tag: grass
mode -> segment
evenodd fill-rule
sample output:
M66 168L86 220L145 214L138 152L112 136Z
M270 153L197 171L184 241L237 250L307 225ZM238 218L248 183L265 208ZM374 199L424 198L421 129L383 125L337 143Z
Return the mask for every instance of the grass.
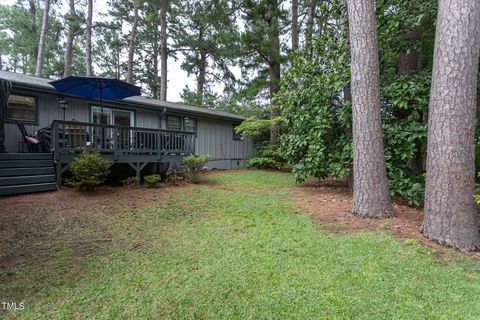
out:
M289 174L257 171L208 176L211 183L176 189L171 197L155 206L126 214L107 223L115 237L108 249L80 260L68 247L38 265L20 267L0 273L0 301L6 291L15 301L25 301L25 310L3 314L8 318L43 319L86 318L105 319L404 319L478 319L480 312L480 266L478 262L464 258L437 259L409 241L399 241L383 233L365 232L347 236L340 236L322 231L297 209L289 199L289 188L296 186Z

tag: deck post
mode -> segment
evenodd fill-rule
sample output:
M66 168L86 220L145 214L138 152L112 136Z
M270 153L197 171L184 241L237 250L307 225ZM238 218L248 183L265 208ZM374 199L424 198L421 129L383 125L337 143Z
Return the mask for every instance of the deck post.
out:
M59 188L61 185L62 170L60 161L57 160L55 163L56 171L56 183Z
M149 162L145 162L143 163L139 162L131 163L133 162L128 162L129 165L135 170L136 174L136 181L137 185L140 185L141 183L141 172L148 163Z

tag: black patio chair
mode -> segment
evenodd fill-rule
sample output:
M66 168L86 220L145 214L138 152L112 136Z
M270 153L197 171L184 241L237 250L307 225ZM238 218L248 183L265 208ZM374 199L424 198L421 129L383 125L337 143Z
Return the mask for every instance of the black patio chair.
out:
M21 133L22 137L22 142L27 146L27 150L30 152L42 152L43 150L42 145L38 139L34 136L33 135L29 135L22 121L16 121L18 127Z

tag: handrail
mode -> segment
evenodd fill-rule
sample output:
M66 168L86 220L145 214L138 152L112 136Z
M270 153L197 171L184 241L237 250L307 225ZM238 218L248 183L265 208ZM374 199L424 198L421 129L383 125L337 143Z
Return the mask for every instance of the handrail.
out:
M163 154L183 154L194 153L195 145L195 132L169 130L115 125L98 124L85 122L54 120L52 123L52 143L55 160L59 159L60 153L65 153L89 151L98 151L102 153L113 153L115 159L122 155L157 155L158 161Z

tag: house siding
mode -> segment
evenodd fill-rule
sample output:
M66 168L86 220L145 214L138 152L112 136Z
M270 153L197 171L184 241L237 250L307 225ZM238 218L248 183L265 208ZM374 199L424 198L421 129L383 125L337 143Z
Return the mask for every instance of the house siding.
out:
M213 119L186 114L180 114L168 113L176 115L187 116L197 120L197 133L195 145L196 154L208 154L213 158L207 165L207 169L235 169L241 167L245 158L253 149L253 140L237 141L233 140L233 130L234 122L225 120ZM35 94L38 100L37 105L38 111L37 115L38 121L36 125L29 124L25 124L27 131L31 134L44 127L50 126L53 120L59 120L63 119L63 112L58 105L58 100L55 94ZM135 126L140 127L158 129L166 129L166 115L162 115L162 110L152 110L123 106L117 106L113 103L105 103L104 106L118 109L133 110L135 113ZM79 99L68 98L69 106L65 113L65 119L83 122L90 122L90 105L99 103ZM5 145L8 152L22 152L20 142L21 136L16 123L5 123L5 130L6 136ZM14 91L13 94L32 94L24 91Z

